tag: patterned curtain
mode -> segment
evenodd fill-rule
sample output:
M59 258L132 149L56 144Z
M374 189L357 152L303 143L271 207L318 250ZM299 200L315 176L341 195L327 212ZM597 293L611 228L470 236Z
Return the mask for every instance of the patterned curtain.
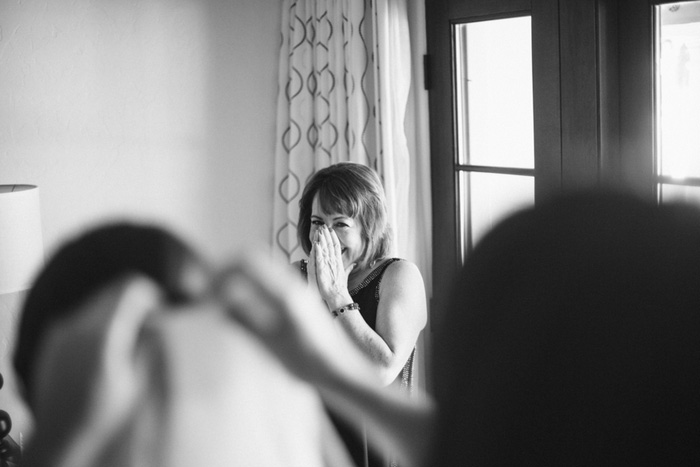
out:
M282 39L279 67L279 83L273 231L275 256L291 261L304 257L296 236L299 197L307 180L316 170L341 161L359 162L375 168L383 179L388 198L390 221L394 230L399 236L394 243L401 244L400 236L407 234L409 163L407 146L403 130L404 117L410 82L410 51L405 0L285 0L283 4Z

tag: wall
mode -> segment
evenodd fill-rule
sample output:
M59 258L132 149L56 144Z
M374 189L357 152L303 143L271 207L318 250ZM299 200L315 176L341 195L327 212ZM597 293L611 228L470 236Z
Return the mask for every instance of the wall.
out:
M0 183L26 182L40 185L45 245L49 251L66 235L105 218L136 217L166 223L186 235L212 256L226 255L250 240L268 241L271 212L277 62L281 13L279 0L48 0L3 1L0 7Z
M270 243L271 232L277 60L280 37L281 6L279 0L8 0L0 3L0 184L27 183L40 185L45 253L50 254L65 238L93 224L110 219L141 219L164 224L195 244L209 258L226 258L251 242ZM15 307L16 298L1 298L0 311ZM3 342L11 338L3 328Z

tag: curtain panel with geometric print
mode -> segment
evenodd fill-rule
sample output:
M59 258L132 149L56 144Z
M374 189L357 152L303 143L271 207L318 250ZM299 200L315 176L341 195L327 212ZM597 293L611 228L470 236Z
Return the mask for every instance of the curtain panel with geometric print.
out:
M407 213L410 165L403 126L410 81L410 51L405 0L287 0L283 2L282 43L279 64L279 85L275 166L275 188L273 230L275 256L292 262L304 256L296 236L299 197L307 180L315 171L340 161L352 161L371 166L379 172L386 189L390 222L395 232L406 232Z

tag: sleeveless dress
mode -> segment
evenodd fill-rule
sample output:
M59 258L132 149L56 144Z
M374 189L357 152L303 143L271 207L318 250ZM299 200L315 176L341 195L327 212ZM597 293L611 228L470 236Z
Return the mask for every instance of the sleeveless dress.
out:
M353 426L344 421L341 417L335 415L331 409L327 409L329 415L355 463L359 467L382 467L397 465L393 461L372 450L368 445L365 433L359 431ZM374 270L357 286L349 291L353 301L360 306L360 313L369 326L375 331L376 318L379 301L379 291L382 278L387 267L397 261L403 261L399 258L391 258ZM415 348L398 376L397 380L405 390L410 391L413 383L413 363ZM302 267L304 275L306 270Z

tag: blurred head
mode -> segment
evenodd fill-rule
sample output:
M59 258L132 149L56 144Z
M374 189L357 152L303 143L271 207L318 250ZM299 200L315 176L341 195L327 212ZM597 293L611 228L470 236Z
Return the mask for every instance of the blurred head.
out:
M454 288L451 305L435 336L435 385L441 416L436 452L440 465L452 465L459 459L469 459L472 465L646 465L696 463L700 458L700 374L697 369L700 353L700 211L686 206L660 206L622 195L577 194L513 215L490 232L471 254Z
M389 252L391 237L390 229L387 221L386 200L381 180L375 171L367 166L355 163L344 162L329 166L316 172L308 181L299 203L299 218L297 226L297 235L305 253L309 254L315 229L320 226L311 220L315 206L330 219L336 215L341 215L353 220L359 229L362 244L352 262L356 262L358 269L363 269L373 261L386 256ZM336 230L342 246L344 248L341 230ZM337 227L331 224L330 228Z
M205 293L209 282L209 270L195 252L181 240L160 227L122 223L97 227L69 241L59 248L36 278L23 306L14 358L14 365L18 376L24 386L28 403L32 402L33 373L42 340L55 322L70 316L84 300L111 282L129 274L139 274L151 279L162 290L164 303L179 304L194 300Z

